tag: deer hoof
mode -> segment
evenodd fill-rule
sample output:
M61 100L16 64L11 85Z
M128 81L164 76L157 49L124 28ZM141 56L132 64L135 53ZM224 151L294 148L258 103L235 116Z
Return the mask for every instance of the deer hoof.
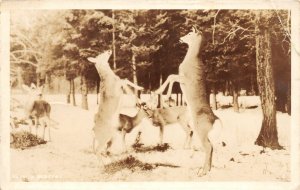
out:
M199 177L202 177L205 176L210 171L210 168L208 167L204 167L203 170L201 171L201 168L200 167L197 174ZM200 171L201 171L201 172Z
M202 177L206 175L208 173L204 171L204 170L200 172L201 169L199 169L197 173L198 178L199 177Z
M201 177L205 176L208 172L208 169L203 169L202 172L200 167L197 173L198 176Z

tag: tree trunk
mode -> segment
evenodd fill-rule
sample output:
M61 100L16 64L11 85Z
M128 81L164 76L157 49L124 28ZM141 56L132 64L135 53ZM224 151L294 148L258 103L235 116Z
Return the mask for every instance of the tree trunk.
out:
M50 93L50 90L51 86L50 88L51 78L49 74L45 74L45 79L44 88L46 92Z
M259 29L257 24L256 28L257 32L256 41L256 56L257 78L258 86L263 114L263 119L261 129L258 137L255 143L260 146L267 147L274 149L280 149L283 147L279 145L278 138L276 122L276 113L275 92L275 88L273 74L273 69L271 57L271 48L270 33L267 28ZM262 17L261 14L256 16Z
M69 91L67 95L67 104L70 104L70 98L72 90L72 83L70 79L69 82Z
M225 86L224 96L228 96L229 94L229 81L227 80L226 79Z
M287 106L286 110L287 108L287 112L290 116L291 114L291 83L289 80L288 84L287 99L286 108Z
M238 94L239 92L238 91L239 87L238 89L238 84L234 83L233 83L232 87L233 93L233 108L234 112L239 112L239 108L238 99L239 94Z
M72 100L73 106L76 106L75 91L75 86L74 79L70 80L73 82L71 82L72 86L71 84L72 90Z
M149 72L148 75L148 82L149 80L148 86L148 88L151 92L152 88L152 84L151 80L152 82L151 77L151 72Z
M137 85L138 85L137 79L136 64L136 56L134 52L133 51L132 58L132 62L133 76L133 83ZM134 88L134 91L135 95L138 95L136 88L135 90Z
M40 72L36 73L36 86L39 87L40 87L41 83L40 85L40 73L38 73Z
M81 77L81 92L82 98L81 105L82 109L88 110L88 96L87 98L88 92L87 81L85 76L83 74Z
M112 10L112 14L113 26L112 38L113 54L113 70L116 70L116 54L115 39L115 14L114 10Z
M253 75L251 73L250 80L251 80L250 83L251 86L250 91L250 95L256 95L254 84L254 80L255 80Z
M22 75L22 69L19 65L17 68L17 87L20 89L22 89L22 84L23 86L24 82Z
M217 106L216 95L216 91L215 84L212 84L212 101L211 99L212 103L211 101L212 108L213 110L217 110Z
M184 104L183 101L183 93L181 93L180 96L180 105L182 106Z
M161 96L163 95L159 94L158 97L158 103L157 108L161 108L162 106L162 97ZM159 86L163 85L162 84L162 74L160 74Z

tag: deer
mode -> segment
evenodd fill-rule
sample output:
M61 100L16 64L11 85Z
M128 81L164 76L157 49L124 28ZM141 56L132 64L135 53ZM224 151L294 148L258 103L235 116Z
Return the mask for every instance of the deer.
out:
M98 110L94 117L94 125L93 130L94 134L93 147L96 142L97 144L94 150L97 156L99 155L101 159L103 156L107 156L107 144L113 141L120 125L120 118L119 118L122 105L122 98L126 93L130 93L130 87L138 90L142 90L143 88L133 83L126 79L120 79L113 71L110 67L108 60L111 56L112 52L110 49L101 53L95 57L88 57L87 60L94 64L100 77L100 100Z
M122 144L125 146L126 144L125 140L126 134L131 132L135 128L142 123L144 119L148 120L155 127L159 127L160 131L159 136L159 145L163 145L164 128L170 124L178 123L186 133L186 138L183 147L185 149L191 149L191 139L193 135L193 131L191 130L190 123L190 118L188 114L187 107L185 106L178 106L161 108L153 109L144 102L140 102L142 103L137 103L138 111L135 116L131 116L120 113L119 118L120 123L119 124L118 131L120 131L122 135ZM106 150L109 155L109 148L111 147L113 139L107 142ZM126 146L122 149L127 152ZM93 144L93 150L95 147ZM139 134L142 132L138 133Z
M37 137L37 133L39 125L43 126L43 140L45 140L45 131L47 127L48 129L48 140L51 141L50 127L50 123L51 119L50 118L51 106L47 101L43 100L43 86L41 87L37 87L32 83L30 87L26 85L22 85L23 91L27 92L28 98L25 104L24 108L25 114L25 118L31 120L31 123L29 127L30 133L31 131L31 126L34 125L36 129L35 134Z
M190 116L186 106L172 106L174 107L169 107L150 109L148 108L147 112L149 117L151 118L152 124L160 129L159 138L160 136L160 144L163 144L164 128L168 125L177 123L181 126L184 131L186 135L186 136L183 147L185 149L190 149L191 147L191 142L193 134L193 133L190 122Z
M180 42L188 45L188 49L186 54L182 62L179 66L179 75L170 75L167 79L155 93L162 94L165 89L169 85L167 93L167 97L171 96L172 89L174 82L180 83L180 87L182 91L186 101L188 110L190 115L191 115L193 131L195 131L201 143L201 146L205 156L203 167L198 170L197 175L202 176L206 175L211 169L212 161L213 148L208 136L215 122L218 118L213 112L210 107L209 103L207 99L206 89L206 85L205 66L202 60L200 53L201 48L203 41L203 37L202 32L198 31L194 26L191 31L184 36L180 38Z

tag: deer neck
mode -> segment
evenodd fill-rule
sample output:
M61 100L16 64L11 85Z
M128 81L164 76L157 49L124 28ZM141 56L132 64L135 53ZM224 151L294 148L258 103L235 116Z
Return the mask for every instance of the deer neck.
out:
M188 61L189 64L193 64L195 62L191 62L187 60L194 59L199 59L199 55L200 51L201 43L190 43L192 44L188 44L188 50L184 59L184 61Z
M103 65L103 63L99 63L101 64L96 65L96 68L101 79L104 80L110 78L110 76L114 76L114 72L110 69L109 65Z

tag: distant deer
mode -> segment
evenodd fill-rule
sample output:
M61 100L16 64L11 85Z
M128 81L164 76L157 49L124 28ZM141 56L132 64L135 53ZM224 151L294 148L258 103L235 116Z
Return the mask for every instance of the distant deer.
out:
M179 82L181 89L186 100L189 111L191 115L193 128L197 133L205 153L205 160L202 172L200 174L200 168L197 175L201 176L206 175L211 168L212 156L213 150L211 142L209 141L208 134L212 127L216 119L218 119L212 111L208 102L206 92L206 86L205 82L206 78L205 73L205 67L201 58L200 54L200 50L202 42L202 33L198 31L194 28L191 29L193 30L186 35L180 38L180 41L188 45L188 50L185 57L183 61L179 67L179 75L170 75L160 88L155 93L161 94L169 83L169 87L167 95L169 98L171 95L172 87L174 82Z
M127 80L121 80L112 70L109 65L108 61L113 51L108 50L100 54L96 58L89 57L87 61L94 63L100 77L100 102L99 106L98 111L95 115L94 119L95 125L93 129L95 136L95 141L97 141L96 154L100 153L101 156L105 155L104 151L106 148L108 142L113 140L114 136L120 125L119 115L122 102L122 96L126 93L130 91L128 85L138 90L142 90L143 88L138 86Z
M43 138L45 141L45 130L48 126L48 129L49 141L51 141L50 126L50 116L51 108L50 104L46 101L42 99L42 93L43 87L37 87L33 84L32 83L30 88L26 85L22 85L23 89L27 92L28 98L24 107L25 115L26 118L31 120L33 125L35 125L36 129L36 135L37 137L38 125L43 126ZM31 130L31 124L30 126L30 132Z

